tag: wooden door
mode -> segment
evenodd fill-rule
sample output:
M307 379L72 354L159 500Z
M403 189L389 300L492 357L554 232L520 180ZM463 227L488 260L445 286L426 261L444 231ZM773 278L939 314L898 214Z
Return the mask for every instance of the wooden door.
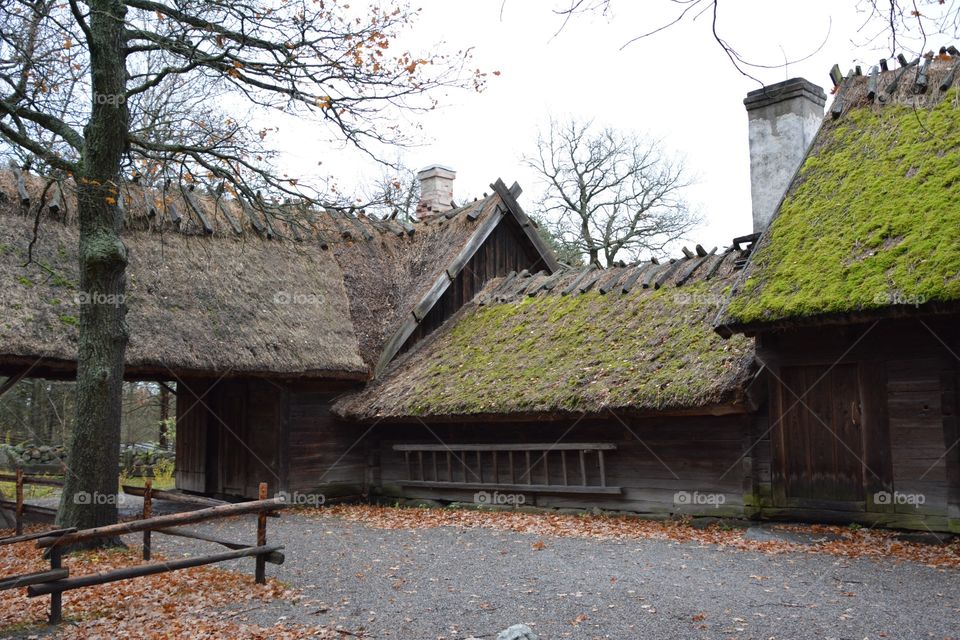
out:
M781 506L844 510L865 510L864 451L857 365L846 364L832 366L806 366L784 367L780 370L780 379L773 387L772 420L779 420L774 427L775 454L774 475L774 499Z

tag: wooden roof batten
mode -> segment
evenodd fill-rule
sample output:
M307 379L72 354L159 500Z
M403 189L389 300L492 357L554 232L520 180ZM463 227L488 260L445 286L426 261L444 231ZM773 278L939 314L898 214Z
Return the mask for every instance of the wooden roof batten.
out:
M383 372L441 297L455 280L457 276L507 215L512 216L536 250L547 272L552 275L561 265L540 237L532 221L523 211L516 199L523 191L516 181L508 189L500 177L491 186L504 206L499 206L481 222L458 254L436 279L428 290L413 308L403 323L386 343L374 368L373 377L378 377ZM530 284L525 282L524 288ZM513 278L520 277L522 273Z

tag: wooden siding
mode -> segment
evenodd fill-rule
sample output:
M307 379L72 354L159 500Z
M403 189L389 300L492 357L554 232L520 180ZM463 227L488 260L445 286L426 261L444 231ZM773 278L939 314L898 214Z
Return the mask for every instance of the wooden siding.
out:
M366 434L370 427L360 424L346 423L336 419L329 410L336 392L300 390L290 392L288 410L289 435L288 440L288 472L287 481L288 491L319 492L328 498L364 494L368 488L371 450Z
M207 488L207 431L208 417L207 410L203 403L198 401L198 396L203 396L209 386L201 381L191 381L185 384L177 384L176 408L175 479L177 487L186 491L205 492Z
M533 272L547 268L513 218L507 215L473 256L407 340L399 353L406 351L419 340L440 326L465 304L473 299L491 279L507 275L512 271L529 270Z
M960 467L956 428L956 387L960 333L956 319L933 318L924 321L890 320L861 325L785 331L760 336L758 357L777 384L771 384L769 436L756 434L754 469L769 465L771 478L758 484L758 511L765 517L801 518L810 520L859 521L900 527L959 531ZM806 420L791 407L797 394L831 427L826 430L818 419Z
M456 453L458 443L483 444L576 442L612 443L617 449L605 452L606 484L622 488L621 495L584 495L556 493L524 494L525 505L587 509L595 507L644 513L697 513L707 515L742 515L744 511L743 492L743 448L751 421L748 415L668 417L658 419L586 420L579 422L454 424L440 425L380 425L375 428L380 462L379 490L389 495L447 500L473 501L474 491L400 486L408 473L404 452L392 450L395 444L446 444ZM493 478L493 458L485 455L481 468L474 453L470 461L472 473ZM552 483L562 482L560 459L555 451L548 465ZM532 461L534 479L544 480L546 469L542 459ZM600 483L596 460L591 459L587 466L591 485ZM723 504L691 504L697 500L709 500Z
M273 381L232 379L219 381L187 380L178 385L177 406L177 433L176 486L181 489L214 495L256 497L259 482L267 482L271 493L281 489L280 448L280 429L284 395Z

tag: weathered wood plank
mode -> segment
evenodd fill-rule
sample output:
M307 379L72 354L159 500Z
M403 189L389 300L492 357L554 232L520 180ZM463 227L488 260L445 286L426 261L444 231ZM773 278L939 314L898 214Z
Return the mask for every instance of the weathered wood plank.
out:
M402 480L398 483L404 486L440 489L456 489L477 490L494 489L499 491L520 493L527 492L531 493L609 494L614 495L622 493L622 488L613 486L572 485L568 486L560 485L532 484L501 484L474 482L442 482L411 480Z
M394 451L446 451L452 449L459 451L481 452L500 451L549 451L572 450L597 451L604 450L617 450L617 445L613 443L604 443L593 442L589 443L514 443L492 444L459 444L454 445L436 444L396 444L392 447Z

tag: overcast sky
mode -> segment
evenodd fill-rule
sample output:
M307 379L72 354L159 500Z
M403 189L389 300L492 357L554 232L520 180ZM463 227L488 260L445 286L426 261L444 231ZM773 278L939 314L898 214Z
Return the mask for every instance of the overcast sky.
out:
M564 3L546 0L423 0L421 17L400 45L414 48L445 40L449 50L473 45L476 68L501 71L481 94L459 90L440 97L443 107L418 119L423 128L422 145L404 152L406 163L416 169L436 162L456 169L455 198L459 200L481 195L497 177L521 183L525 191L520 203L532 212L540 186L533 172L523 166L522 156L535 150L536 132L552 117L593 118L597 123L662 139L666 148L683 157L697 182L688 192L689 200L704 218L704 224L689 235L689 240L707 247L728 245L734 236L751 232L747 119L742 101L747 92L761 86L735 70L711 35L709 14L621 48L630 39L671 19L678 7L667 0L613 0L611 14L577 16L556 36L562 20L551 12ZM882 39L874 48L859 46L867 32L858 33L865 17L856 11L856 0L741 0L720 6L719 31L746 59L770 65L804 57L821 48L808 59L782 68L750 70L761 82L774 83L792 77L803 77L829 90L828 70L836 61L844 71L859 62L867 68L883 56ZM323 168L351 187L371 181L381 171L350 152L325 150L322 132L285 120L279 131L284 166L299 173L323 159Z

